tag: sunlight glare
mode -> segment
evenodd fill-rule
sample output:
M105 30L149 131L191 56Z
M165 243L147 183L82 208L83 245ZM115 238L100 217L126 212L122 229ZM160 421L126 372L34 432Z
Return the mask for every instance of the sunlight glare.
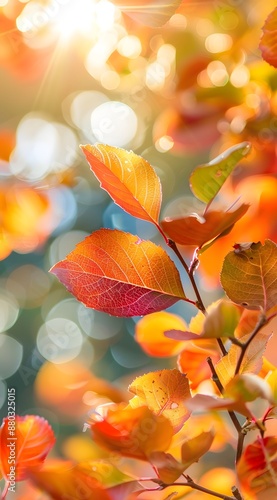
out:
M94 1L88 0L82 0L82 6L76 2L72 2L63 10L56 23L56 27L60 34L63 40L67 40L75 34L78 33L85 34L89 34L91 30L92 24L95 17L95 9L96 5Z

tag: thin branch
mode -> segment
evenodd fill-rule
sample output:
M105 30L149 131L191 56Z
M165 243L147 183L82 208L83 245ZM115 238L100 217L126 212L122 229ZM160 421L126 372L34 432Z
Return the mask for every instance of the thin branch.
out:
M207 359L212 375L212 379L216 385L221 394L223 394L224 390L224 388L221 383L219 379L216 371L211 358L209 356ZM233 423L235 428L237 430L239 437L242 431L242 427L234 411L228 410L228 413Z
M244 433L242 427L238 435L237 451L236 454L236 464L237 464L241 456L243 451L243 447L244 441L246 435L245 431Z
M235 486L234 485L231 489L231 490L233 494L237 500L243 500L243 498L240 493L237 487Z
M223 494L215 492L214 491L204 487L197 484L188 476L184 476L187 482L186 483L180 482L176 482L172 485L164 484L164 488L168 487L169 486L187 486L191 488L202 492L215 497L219 498L223 500L236 500L236 497Z

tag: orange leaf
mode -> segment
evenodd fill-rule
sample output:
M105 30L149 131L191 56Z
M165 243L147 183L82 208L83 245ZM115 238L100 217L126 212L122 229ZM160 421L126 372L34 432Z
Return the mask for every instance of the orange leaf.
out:
M16 481L21 481L27 478L30 470L36 469L41 467L47 455L55 443L55 437L52 429L46 420L42 417L31 415L24 416L15 416L15 428L12 432L9 423L11 421L6 417L0 429L0 444L2 472L6 480L9 481L8 475L11 471L11 465L15 467ZM9 461L11 459L15 462L11 464Z
M100 182L102 188L106 190L114 201L127 212L135 217L154 223L159 229L158 222L162 198L160 180L152 166L144 159L131 151L127 151L123 149L101 144L96 146L87 145L81 147L92 170L97 178Z
M56 264L51 270L75 297L89 307L117 316L128 316L143 315L161 310L170 306L179 300L186 300L178 270L165 251L160 247L149 241L144 241L136 236L116 230L100 229L89 236L82 242L62 261Z
M157 469L158 475L163 482L169 484L174 483L183 472L191 465L196 462L210 449L214 436L214 431L207 431L209 432L204 432L184 442L181 448L181 463L178 462L171 454L162 452L156 452L151 455L151 462Z
M187 399L191 397L188 380L185 374L176 369L168 369L155 372L151 372L136 378L129 387L129 391L135 394L135 398L131 399L129 403L132 407L139 407L146 404L156 415L163 415L170 420L175 432L178 432L189 417L190 413L185 405Z
M216 345L214 349L204 349L197 346L192 343L194 342L187 342L184 350L180 354L178 358L178 367L182 373L186 373L189 380L191 389L195 390L200 383L211 378L211 371L209 366L207 362L207 357L210 356L214 364L220 359L220 354Z
M243 204L236 210L232 212L214 211L209 211L202 215L195 213L190 214L189 216L176 219L167 218L161 222L161 225L166 234L174 241L179 244L186 245L191 245L201 247L206 243L214 239L228 230L231 230L232 226L245 214L249 207L248 205Z
M260 51L261 49L263 59L270 64L276 68L277 66L277 54L276 50L277 42L277 8L275 8L270 14L267 19L263 27L263 35L260 42Z
M187 328L186 324L182 318L174 314L163 311L147 315L138 321L135 328L135 338L142 348L148 355L153 356L162 357L173 356L179 353L184 348L184 343L166 337L164 334L165 330L178 329L183 330Z
M277 473L277 438L272 436L264 438L259 437L255 442L246 447L237 467L237 473L239 481L244 491L251 494L251 498L259 500L269 498L267 499L276 498L277 490L277 481L276 477Z
M56 460L52 460L40 470L32 471L30 474L30 479L37 487L46 492L55 500L74 500L87 500L91 499L104 500L111 500L111 498L104 488L103 485L79 466L70 461Z
M97 444L122 455L144 460L148 460L148 456L155 451L165 451L170 445L173 434L173 429L169 420L162 415L154 415L148 407L144 406L137 408L123 408L115 405L113 408L109 409L107 415L102 421L98 422L92 423L91 427L94 439Z
M87 410L87 406L83 397L90 392L91 394L91 399L106 398L117 403L127 400L128 391L122 391L114 385L103 379L97 377L87 368L83 365L81 360L75 359L66 363L57 364L49 362L45 362L40 368L35 381L35 391L36 395L43 404L52 406L55 412L60 412L68 416L73 417L84 415ZM26 373L26 381L28 381L30 374Z

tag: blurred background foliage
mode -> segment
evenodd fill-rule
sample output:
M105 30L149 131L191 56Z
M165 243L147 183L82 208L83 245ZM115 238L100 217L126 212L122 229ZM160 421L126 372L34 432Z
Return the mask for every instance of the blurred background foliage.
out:
M236 241L257 241L269 237L276 241L277 181L276 177L277 91L277 74L275 69L262 60L259 45L264 20L275 6L275 1L245 0L184 1L164 27L158 27L159 11L152 17L147 0L139 3L140 9L107 0L0 0L0 77L1 99L0 134L0 282L0 405L2 416L6 414L7 387L17 387L17 414L40 414L50 420L59 439L58 445L65 456L93 454L93 444L79 433L91 409L108 398L118 400L136 374L159 368L175 366L175 358L154 359L143 352L134 339L134 329L138 318L124 320L87 309L73 298L48 272L49 268L71 251L78 241L100 227L118 228L162 244L154 226L132 218L113 203L99 186L80 151L79 144L100 142L133 150L148 160L161 178L163 190L162 217L196 211L198 206L189 189L189 174L195 166L210 159L231 145L247 140L252 143L252 153L238 168L221 195L232 203L239 196L252 207L231 233L217 243L201 257L200 284L207 305L220 295L218 276L224 256ZM189 321L193 311L189 305L178 304L170 309ZM183 248L184 256L191 257L191 249Z

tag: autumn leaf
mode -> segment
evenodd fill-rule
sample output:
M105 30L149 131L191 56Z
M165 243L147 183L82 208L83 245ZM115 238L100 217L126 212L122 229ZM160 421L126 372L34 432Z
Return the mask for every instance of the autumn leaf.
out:
M219 397L212 396L204 394L197 394L189 400L187 404L191 411L200 411L198 412L220 410L235 411L242 414L247 418L251 419L252 416L245 402L241 400L235 400L231 398Z
M211 379L211 371L209 366L207 362L207 358L210 357L214 364L219 360L220 356L218 349L207 348L204 349L197 346L192 342L187 342L185 347L178 357L178 367L181 372L186 374L190 382L190 386L192 390L196 390L199 385L203 381Z
M93 477L87 470L71 461L55 460L50 460L41 470L32 471L29 476L29 478L33 484L43 491L48 493L52 499L57 500L71 499L78 500L87 500L91 499L104 500L111 500L111 497L100 482Z
M4 418L0 431L1 466L3 475L9 481L8 475L11 469L11 465L9 461L11 457L15 459L15 463L16 481L21 481L27 478L30 471L41 467L47 455L55 443L55 437L52 429L48 423L44 418L33 415L17 416L15 418L15 430L11 440L11 434L9 426L10 421L8 417Z
M116 405L107 411L109 412L103 420L92 423L91 428L94 440L97 444L105 448L122 455L143 460L148 460L149 455L155 451L166 451L171 442L173 434L173 429L169 420L163 415L155 415L150 409L145 406L134 408L127 407L123 408Z
M239 304L246 308L253 309L263 309L265 312L269 310L276 304L277 300L277 247L275 243L270 240L266 240L263 246L260 242L250 244L250 247L246 249L236 249L226 255L221 272L221 284L229 298L234 302Z
M190 414L186 407L186 400L191 397L189 386L189 382L185 374L180 373L177 369L167 369L159 371L150 372L135 379L129 387L129 391L136 395L129 401L130 407L139 407L146 404L150 410L157 415L164 415L171 423L175 433L179 431L183 425L185 421L189 418Z
M262 29L264 34L262 35L259 47L261 51L263 59L271 65L277 68L277 54L276 50L277 42L277 6L270 14L267 18L264 25Z
M246 447L237 466L237 473L240 484L243 490L243 492L251 494L251 498L259 500L276 497L277 491L277 438L274 436L270 436L263 438L259 437L251 444Z
M179 300L186 300L178 270L165 251L160 247L149 241L144 241L136 236L116 230L100 229L89 236L82 242L62 261L53 266L51 270L73 295L87 306L116 316L130 316L143 315L161 310L170 306Z
M200 248L206 243L218 237L227 231L232 229L233 225L245 214L249 207L249 205L243 204L234 211L208 211L203 215L193 213L186 217L172 219L168 217L161 222L161 226L166 234L174 241L179 244L196 246Z
M181 446L181 462L178 462L171 454L162 452L156 452L151 455L150 460L157 470L158 475L163 482L167 484L173 484L188 467L199 460L203 455L209 451L214 438L214 431L209 431L207 432L203 432L191 439L187 439Z
M272 391L273 396L275 401L275 405L277 402L277 369L274 369L268 376L266 379L266 380L270 387Z
M99 144L95 146L88 145L81 146L92 171L100 182L101 187L106 190L114 201L124 210L135 217L154 223L159 228L158 222L162 198L161 187L160 180L155 171L148 161L130 151L107 145Z
M248 418L252 419L251 411L248 407L248 403L254 401L258 398L266 399L271 405L273 402L273 397L272 392L268 384L265 380L254 374L241 374L235 376L227 385L221 398L202 394L197 394L186 403L190 409L199 411L218 410L222 410L235 411L243 415Z
M198 199L206 203L210 204L221 188L228 177L232 172L240 160L247 156L250 151L251 147L249 142L242 142L226 150L210 162L197 167L192 173L190 177L190 186L193 193Z
M174 314L164 311L162 311L146 315L137 322L135 328L135 339L146 353L151 356L164 357L177 355L182 350L184 346L183 342L179 342L166 337L164 334L164 330L177 329L186 329L186 322L180 317Z
M160 27L164 25L176 11L181 4L183 0L172 0L171 2L167 0L157 0L153 1L146 0L140 1L138 4L137 0L128 0L124 1L123 6L121 0L117 0L112 3L117 4L122 11L137 22L150 27Z
M186 341L191 340L196 341L204 339L220 338L225 337L233 337L236 327L238 324L242 311L234 304L223 299L213 304L209 307L205 316L202 313L202 324L201 333L199 334L192 331L185 331L174 329L165 331L165 335L166 337L180 341ZM192 320L188 328L193 328L193 322Z
M244 355L240 368L240 373L253 373L257 374L261 370L263 361L263 354L266 348L267 343L271 336L271 333L260 331L255 337L254 341L250 343ZM215 366L218 377L224 388L234 376L238 360L242 349L238 346L233 344L229 350L226 356L222 357ZM241 338L240 341L244 344L249 338L249 334Z
M272 391L268 383L263 379L257 375L252 373L246 373L241 375L239 374L234 377L226 386L224 392L224 397L231 398L237 401L242 401L246 403L251 402L259 398L265 399L267 401L271 404L275 403L274 402Z

